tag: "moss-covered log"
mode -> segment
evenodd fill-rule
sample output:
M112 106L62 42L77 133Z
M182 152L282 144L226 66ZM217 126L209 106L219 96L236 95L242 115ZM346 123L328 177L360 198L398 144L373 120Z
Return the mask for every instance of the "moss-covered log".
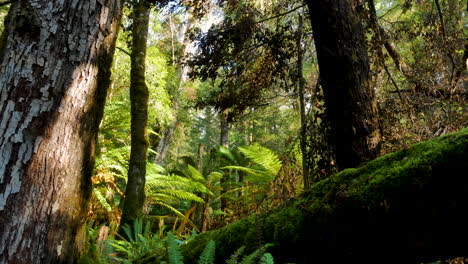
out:
M292 202L289 206L259 217L252 217L233 223L222 229L201 234L181 249L187 263L195 263L209 239L216 240L216 263L222 263L237 249L242 246L251 251L258 246L258 238L262 236L263 242L275 244L267 250L272 253L276 263L417 263L425 261L468 255L468 194L468 127L460 132L417 144L408 149L381 157L358 169L348 169L313 186L311 191L300 200ZM152 257L148 257L140 263L152 263Z

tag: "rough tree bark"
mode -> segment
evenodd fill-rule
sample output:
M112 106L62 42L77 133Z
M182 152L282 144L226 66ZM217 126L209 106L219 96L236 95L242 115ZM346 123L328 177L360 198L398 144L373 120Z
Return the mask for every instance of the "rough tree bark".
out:
M0 184L0 263L72 263L79 252L83 242L83 228L87 199L90 193L90 179L94 162L94 148L107 90L110 82L110 69L122 6L120 0L86 1L50 1L18 0L13 3L5 25L6 37L0 46Z
M322 87L323 87L328 116L330 120L331 130L330 144L334 147L336 155L336 164L340 170L349 167L354 167L365 161L372 159L378 154L381 136L378 124L377 108L370 82L370 71L366 45L362 24L355 10L355 1L345 0L304 0L309 8L318 60Z
M149 26L150 4L146 1L141 1L133 3L132 51L131 58L131 72L130 77L131 81L130 88L131 112L131 149L128 173L128 179L125 193L125 197L120 227L126 224L132 224L135 219L142 216L145 197L145 192L144 194L146 171L147 151L148 145L146 128L147 130L149 92L145 79L145 69L147 41Z

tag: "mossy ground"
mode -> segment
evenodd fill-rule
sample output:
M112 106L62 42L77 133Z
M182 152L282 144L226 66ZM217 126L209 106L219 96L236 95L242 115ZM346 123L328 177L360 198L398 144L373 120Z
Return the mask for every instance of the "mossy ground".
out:
M268 250L275 258L275 263L349 263L357 261L361 263L413 263L420 261L441 259L467 254L468 220L465 215L468 205L466 194L468 187L468 127L459 132L417 144L407 149L378 158L357 169L348 169L316 184L300 199L267 215L249 217L229 225L221 229L201 234L181 249L187 263L195 263L206 244L211 239L216 241L216 255L217 263L223 263L234 251L242 246L246 246L246 253L250 253L259 246L259 241L274 244Z

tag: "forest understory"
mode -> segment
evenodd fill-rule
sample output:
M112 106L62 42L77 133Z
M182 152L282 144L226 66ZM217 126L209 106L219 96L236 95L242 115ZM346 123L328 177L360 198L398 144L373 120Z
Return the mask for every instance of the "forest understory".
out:
M0 264L63 264L226 263L230 264L311 263L468 263L468 200L466 196L468 161L468 6L465 0L160 0L53 1L0 0Z

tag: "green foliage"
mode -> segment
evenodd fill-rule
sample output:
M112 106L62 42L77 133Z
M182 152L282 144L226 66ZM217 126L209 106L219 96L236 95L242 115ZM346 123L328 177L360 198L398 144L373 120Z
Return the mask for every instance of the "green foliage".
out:
M256 264L254 263L263 264L274 264L274 260L273 256L269 253L264 252L270 245L266 245L256 250L252 253L248 255L243 257L241 261L239 263L239 258L243 253L245 249L245 246L243 246L238 249L232 254L228 260L226 260L226 264Z
M173 232L169 232L167 235L166 241L167 247L168 256L169 264L183 264L183 257L180 252L179 246L175 237L172 233Z
M103 208L108 211L111 211L112 209L111 205L108 203L106 199L103 195L99 189L100 188L93 187L93 194L97 199Z
M273 257L270 253L265 253L266 248L271 245L266 245L255 251L249 255L243 257L239 263L238 258L243 254L244 247L239 248L226 262L228 264L253 264L257 263L262 264L273 264ZM167 247L168 259L170 264L183 264L183 257L181 254L178 241L173 234L169 232L166 239ZM211 239L205 246L198 260L197 264L215 264L215 242Z
M213 264L215 259L215 242L212 240L210 240L207 244L204 250L200 256L200 258L198 262L198 264Z
M245 256L239 264L247 264L262 263L260 264L269 263L273 263L273 257L270 253L265 253L266 249L271 246L271 244L267 244L267 245L261 247L249 255ZM272 262L267 262L267 261L271 261Z
M243 171L249 174L252 177L245 179L248 181L257 182L261 182L265 183L271 181L278 173L281 167L281 162L276 154L272 151L257 144L252 145L238 148L247 158L253 162L256 166L252 167L236 166L226 166L221 169L230 169Z
M241 246L243 247L238 248L230 257L226 262L228 264L238 264L238 259L240 255L242 255L245 249L245 246Z
M157 235L151 232L151 225L148 221L144 226L143 221L140 217L139 219L135 219L133 227L129 226L127 224L123 226L123 230L127 238L127 239L121 237L122 240L115 240L113 239L109 240L109 243L117 254L117 256L108 256L113 260L119 263L128 263L139 258L149 252L163 247L163 242L161 238Z
M193 201L203 203L203 200L193 193L211 194L210 190L202 183L192 179L172 174L164 174L164 171L157 172L154 168L158 167L162 170L162 167L153 164L149 164L148 167L149 168L146 180L146 194L149 201L153 202L173 204L181 199L189 201Z
M97 247L97 238L99 230L99 227L95 228L93 228L94 221L89 221L86 225L86 240L85 244L84 249L86 253L78 260L78 264L92 264L96 263L97 264L104 263L99 255Z
M269 253L266 253L262 256L260 264L261 263L262 264L274 264L274 260L273 256Z

